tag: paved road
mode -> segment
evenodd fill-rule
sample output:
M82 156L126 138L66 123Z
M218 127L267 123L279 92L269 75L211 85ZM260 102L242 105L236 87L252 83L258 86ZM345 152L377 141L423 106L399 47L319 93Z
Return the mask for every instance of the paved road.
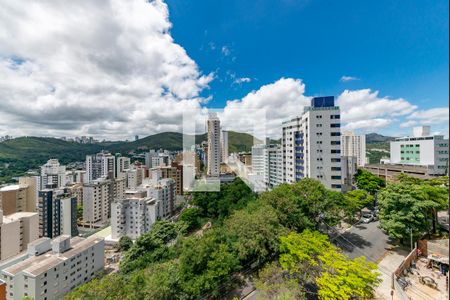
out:
M379 228L379 221L366 224L359 224L355 225L345 232L333 240L335 244L342 248L344 252L349 258L353 258L361 256L365 256L369 260L377 263L381 260L390 244L388 236Z

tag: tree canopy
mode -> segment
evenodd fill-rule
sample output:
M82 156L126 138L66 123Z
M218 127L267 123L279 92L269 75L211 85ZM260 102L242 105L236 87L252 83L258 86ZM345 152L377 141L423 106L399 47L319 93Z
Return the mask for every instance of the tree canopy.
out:
M374 194L382 188L386 186L386 181L368 171L363 169L358 169L357 173L355 176L356 184L359 189L363 189L372 194Z

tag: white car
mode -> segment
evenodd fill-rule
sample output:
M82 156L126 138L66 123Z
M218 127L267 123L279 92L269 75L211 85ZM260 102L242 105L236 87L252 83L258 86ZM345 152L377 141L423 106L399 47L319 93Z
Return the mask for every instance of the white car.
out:
M366 223L365 224L372 222L374 220L374 216L371 214L365 213L367 214L363 214L361 219L362 223Z

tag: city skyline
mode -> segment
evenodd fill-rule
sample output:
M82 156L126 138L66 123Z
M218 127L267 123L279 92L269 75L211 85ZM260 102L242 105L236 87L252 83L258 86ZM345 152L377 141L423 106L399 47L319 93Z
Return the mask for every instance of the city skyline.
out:
M408 135L414 126L430 124L436 132L448 136L448 24L448 4L444 2L421 4L426 16L412 2L385 6L381 3L365 9L354 3L347 3L335 8L344 16L339 21L337 36L321 35L325 29L331 29L333 18L326 13L321 23L313 19L324 5L305 1L282 1L273 7L265 1L258 1L258 8L233 2L228 7L220 2L213 6L204 3L188 4L177 1L136 1L123 2L78 2L67 5L54 5L39 1L26 6L13 1L0 9L0 63L2 90L0 98L0 135L75 136L92 136L114 140L132 139L135 135L144 136L167 131L181 132L181 114L186 110L224 109L224 113L238 109L266 109L271 136L280 132L281 122L299 116L312 97L334 95L342 113L343 130L351 129L361 133L375 132L393 136ZM247 133L245 115L239 123L234 114L232 122L221 116L224 128ZM196 10L201 17L209 12L218 19L201 26L186 17ZM368 14L382 6L396 18L376 29L373 25L386 19L378 13ZM345 20L349 6L361 14ZM260 30L269 30L266 38L261 41L261 33L250 38ZM90 12L68 18L73 10ZM319 48L327 44L325 37L329 39L329 52ZM273 19L283 15L287 24ZM285 29L278 37L276 29ZM271 60L263 59L262 55L270 55ZM263 25L265 19L274 21ZM243 33L235 31L242 26ZM230 9L234 12L225 18ZM303 39L295 40L300 33ZM355 41L347 37L353 34Z

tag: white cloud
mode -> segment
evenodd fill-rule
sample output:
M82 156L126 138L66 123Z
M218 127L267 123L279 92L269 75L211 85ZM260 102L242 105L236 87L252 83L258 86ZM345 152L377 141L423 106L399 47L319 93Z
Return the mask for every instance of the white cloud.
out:
M403 122L400 124L400 128L407 128L417 125L417 121L413 120L411 120Z
M351 81L360 80L359 78L351 76L345 76L345 75L341 77L340 80L342 82L346 82Z
M414 111L410 116L406 117L411 120L415 120L425 125L438 124L444 124L448 123L449 119L449 108L447 107L442 107L440 108L433 108L426 110Z
M58 2L42 0L25 4L21 1L7 0L0 7L0 120L8 123L8 130L0 134L72 135L86 134L122 138L137 134L143 135L166 130L175 130L184 109L198 108L204 99L198 96L213 78L213 74L202 75L197 66L182 47L174 42L169 31L171 27L167 5L159 0L149 2L145 0L73 1Z
M343 126L343 130L355 130L359 129L373 132L375 128L376 129L380 129L385 127L391 124L392 120L388 119L379 118L375 119L361 120L357 121L348 123Z
M237 84L248 83L252 81L251 78L245 77L240 77L242 78L238 78L234 80L234 83Z
M380 97L378 91L372 91L369 89L363 89L361 90L353 90L355 91L346 90L337 97L337 104L340 106L342 115L342 120L348 128L358 129L371 128L366 126L368 120L380 120L384 119L389 121L389 123L393 122L397 118L411 114L417 107L406 100L402 98L395 99L391 99L387 97ZM384 127L387 125L386 121L379 122L373 122L374 127L372 127L373 130Z
M311 98L304 95L305 90L305 86L301 80L289 78L282 78L273 83L262 86L256 91L251 92L241 99L227 101L224 112L219 115L225 128L243 132L252 130L254 123L261 127L264 117L267 121L266 128L268 136L279 136L281 133L281 123L302 113L304 106L309 105Z

